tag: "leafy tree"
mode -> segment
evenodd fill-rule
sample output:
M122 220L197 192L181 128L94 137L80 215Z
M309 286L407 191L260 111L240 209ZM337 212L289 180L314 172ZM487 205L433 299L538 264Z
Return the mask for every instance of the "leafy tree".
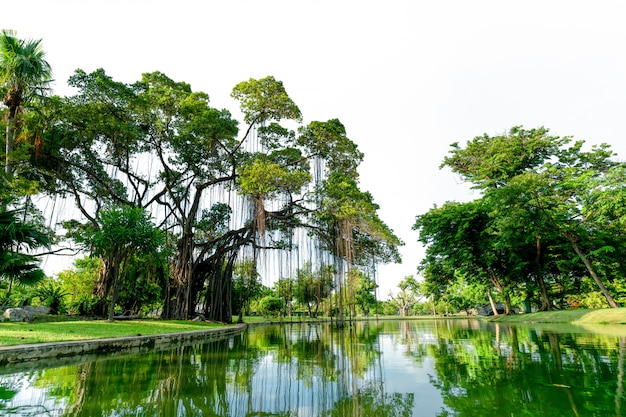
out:
M118 300L119 285L121 280L120 276L127 262L136 250L147 253L156 252L162 244L162 237L159 230L155 228L148 215L143 209L126 206L101 211L100 228L87 235L82 235L82 241L91 248L92 255L102 257L102 273L109 276L101 282L111 282L111 287L103 289L102 294L110 296L108 317L109 322L113 320L115 306Z
M363 156L346 136L344 126L336 119L325 122L313 122L295 132L281 125L285 122L300 123L302 118L299 109L288 96L282 83L270 77L238 83L231 95L240 102L246 125L240 137L238 123L228 111L211 108L207 93L193 91L187 83L175 81L158 72L144 74L139 82L132 84L117 83L101 70L88 74L78 69L69 81L78 94L67 98L52 97L40 110L45 151L36 164L49 191L73 198L91 228L98 229L101 211L109 207L123 205L143 208L155 214L159 228L166 231L174 246L164 298L163 318L187 318L200 307L208 318L224 322L232 321L233 272L240 256L248 255L256 262L261 250L290 250L294 248L294 235L306 230L324 240L324 250L333 253L337 228L317 214L329 190L321 186L321 179L337 171L350 180L356 178L356 169ZM364 208L362 217L351 228L351 262L362 269L375 268L376 263L399 260L397 247L401 242L376 214L378 208L369 193L355 192L357 209ZM103 274L97 284L101 289L111 286Z
M621 177L622 164L613 161L609 145L603 144L584 152L582 141L572 142L571 138L550 136L545 128L526 130L518 126L501 135L476 137L462 149L456 142L443 163L483 192L480 202L454 205L450 203L419 218L413 228L422 232L422 242L429 245L430 257L421 264L429 282L436 278L442 283L453 281L456 271L461 272L469 279L482 276L498 289L509 309L509 299L516 287L523 287L528 295L539 291L542 309L550 308L550 284L562 286L564 276L580 280L579 269L567 262L570 257L565 250L566 243L581 262L611 306L616 304L605 283L597 274L598 269L605 270L607 264L622 265L618 260L607 255L620 245L614 226L621 215L617 208L623 197ZM479 217L468 217L471 206L483 210ZM466 218L469 222L465 225L457 220ZM464 214L454 214L455 209L461 209Z
M419 285L413 276L406 276L398 285L400 291L395 295L390 295L391 302L396 306L401 316L406 316L410 315L413 306L417 303L419 295Z
M331 295L333 287L333 272L331 267L322 267L314 272L310 262L305 262L302 268L297 269L296 274L294 293L297 301L307 308L309 317L317 317L319 309L323 300Z
M480 285L487 285L488 295L493 306L495 306L490 289L495 287L502 295L506 295L510 285L510 264L507 254L497 249L498 237L489 231L490 220L488 208L481 200L465 203L446 203L441 208L436 207L417 218L413 228L420 231L420 241L427 246L426 255L419 266L426 280L429 292L437 302L447 290L448 286L455 282L458 273L464 274L471 282Z
M457 272L455 281L449 284L442 298L447 302L454 311L463 311L468 312L470 309L475 308L484 304L488 301L487 296L487 288L485 284L468 280L466 276Z
M233 271L233 315L238 313L238 322L242 324L244 312L249 313L251 300L256 298L261 294L263 287L259 279L260 277L256 270L256 266L252 260L246 260L236 264Z
M317 216L321 225L320 230L322 240L329 251L335 257L336 271L335 285L339 292L338 320L337 325L343 326L344 317L343 302L345 298L344 289L345 272L350 270L353 266L366 265L377 260L399 262L400 258L397 249L402 243L384 223L378 218L377 211L379 206L374 203L372 195L368 192L363 192L359 189L357 180L340 172L332 172L324 182L321 191L322 200Z
M293 302L295 298L296 288L295 280L288 278L281 278L274 283L274 291L276 296L282 299L284 304L286 308L286 312L287 316L292 317L292 312Z
M93 292L95 286L100 272L102 268L102 262L100 258L96 257L83 257L75 260L71 269L64 270L57 274L57 279L63 292L67 294L67 298L66 305L69 312L76 314L93 314L92 308L95 304Z
M42 280L46 276L39 266L39 256L27 252L47 247L52 243L49 234L44 231L41 225L28 221L24 215L24 209L10 209L3 203L0 207L0 279L8 280L8 287L3 299L8 300L15 282L22 285L32 285Z
M371 309L375 307L376 303L375 291L378 286L372 277L358 270L354 269L348 274L348 292L351 296L349 298L349 305L359 308L362 313L366 316L370 314ZM356 313L355 308L352 313Z
M18 113L23 105L46 88L51 80L51 67L45 59L45 53L41 44L41 40L24 40L17 38L14 31L4 29L0 34L0 91L2 95L4 104L8 109L8 115L6 127L5 146L5 173L12 174L14 169L11 159L17 133L16 122Z
M258 300L257 306L260 313L264 316L276 316L280 315L284 308L284 304L282 299L274 295L266 295Z

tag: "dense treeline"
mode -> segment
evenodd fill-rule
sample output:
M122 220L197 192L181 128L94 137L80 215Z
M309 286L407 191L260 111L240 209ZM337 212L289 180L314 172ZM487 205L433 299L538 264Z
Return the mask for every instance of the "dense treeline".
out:
M626 246L624 230L626 199L625 164L617 161L609 145L604 144L585 149L583 141L575 141L570 137L551 136L546 128L529 129L514 127L507 133L495 136L484 135L475 138L462 147L456 142L441 166L450 168L480 192L480 198L465 203L449 202L417 217L414 227L419 233L419 239L426 247L426 255L419 266L424 278L419 290L436 302L448 304L452 311L474 307L488 302L497 315L496 303L502 303L507 314L517 306L542 310L572 307L616 307L626 301L624 250Z
M158 312L165 319L189 318L200 313L213 320L227 322L246 313L333 315L343 324L344 314L445 314L487 306L492 312L577 307L616 307L626 301L624 273L625 168L607 144L586 148L583 141L549 135L548 129L515 127L501 135L476 137L463 147L455 142L441 164L471 184L480 197L470 202L448 202L417 216L414 228L427 251L417 270L422 278L406 277L388 302L376 302L376 265L399 261L400 240L378 216L373 196L359 188L358 168L363 156L338 119L303 123L303 116L281 82L270 76L237 83L231 94L240 106L241 121L228 110L211 107L208 95L158 72L147 73L134 83L117 82L102 69L88 73L79 69L67 81L75 93L67 98L50 94L51 70L39 41L20 39L5 29L0 36L0 86L4 150L0 194L0 306L40 300L58 310L112 317L118 312ZM67 251L87 253L87 258L77 260L73 269L46 279L38 265L41 255ZM66 209L58 226L50 219L60 217L40 208L44 198Z
M283 253L275 263L282 264L284 258L297 258L298 274L318 275L316 289L299 296L309 309L334 295L335 312L342 324L344 309L353 307L358 279L372 281L377 263L399 262L398 246L402 243L378 216L372 194L359 189L358 168L363 156L338 119L302 123L303 117L281 82L270 77L241 82L232 89L232 97L239 102L243 121L236 120L228 110L212 108L207 93L194 91L188 83L174 81L160 72L146 73L135 83L117 82L102 69L89 73L78 69L68 82L76 94L66 97L44 94L52 75L39 41L21 40L5 29L0 40L0 84L7 117L3 119L5 148L1 214L15 219L2 228L0 275L6 303L11 301L11 284L37 281L42 276L28 275L16 268L16 261L32 268L34 259L15 259L30 249L67 245L97 258L98 262L77 261L75 272L58 276L65 288L48 283L48 300L70 294L77 310L112 317L117 307L135 313L144 308L159 309L163 318L188 318L200 312L212 320L227 322L249 304L261 271L276 274L267 252ZM47 230L33 202L35 196L73 202L61 229ZM48 239L26 240L12 232L15 227L43 234ZM74 295L79 281L93 281L89 294ZM267 277L295 280L295 271L286 271L284 276Z

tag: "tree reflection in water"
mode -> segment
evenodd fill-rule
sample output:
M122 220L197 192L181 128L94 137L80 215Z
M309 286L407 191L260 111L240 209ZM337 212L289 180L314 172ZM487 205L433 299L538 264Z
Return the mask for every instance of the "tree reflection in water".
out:
M367 416L383 417L434 416L621 416L624 399L623 385L626 350L626 335L619 336L585 333L577 327L565 333L542 327L510 327L471 320L357 322L341 330L322 324L253 327L246 333L225 340L126 357L105 357L95 361L68 366L17 373L0 370L0 415L99 416L322 416L328 417Z

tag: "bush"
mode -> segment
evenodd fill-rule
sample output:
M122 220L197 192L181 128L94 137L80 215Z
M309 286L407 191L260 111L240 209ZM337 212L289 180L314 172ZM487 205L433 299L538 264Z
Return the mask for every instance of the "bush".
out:
M270 316L278 316L283 309L283 300L278 297L269 295L260 299L257 304L259 312L265 317Z
M58 314L60 311L65 313L65 308L63 300L67 293L62 290L60 286L53 283L53 282L48 281L40 284L35 291L35 296L39 298L40 302L44 305L50 308L50 314Z

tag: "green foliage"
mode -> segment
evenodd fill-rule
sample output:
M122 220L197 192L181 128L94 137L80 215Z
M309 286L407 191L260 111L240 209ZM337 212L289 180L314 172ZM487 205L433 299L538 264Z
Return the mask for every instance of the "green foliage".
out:
M15 162L22 157L14 155L14 150L19 132L18 113L25 111L25 105L34 100L37 96L42 96L52 79L52 72L49 64L45 59L45 53L41 44L41 40L19 39L14 31L4 29L0 33L0 95L4 104L8 109L5 142L5 171L8 176L13 175Z
M385 300L387 301L382 301L380 304L380 310L383 315L391 316L393 315L397 315L398 313L398 308L396 304L391 300Z
M3 95L4 103L8 106L15 105L19 106L22 100L29 98L46 87L51 80L51 69L45 58L45 53L42 47L41 40L19 39L15 31L3 29L0 35L0 91Z
M264 289L254 263L250 260L239 262L234 266L233 277L232 298L233 296L232 306L233 310L232 314L249 315L250 311L250 302L260 297Z
M378 286L372 277L354 268L348 274L347 282L348 304L358 308L363 315L368 316L371 310L375 307L376 303L375 291Z
M475 138L467 143L465 148L461 148L457 142L451 145L450 155L444 158L441 167L447 166L467 180L475 184L477 188L495 188L507 185L512 178L527 171L539 168L559 151L560 147L568 142L569 138L563 138L548 136L548 129L542 127L535 129L525 130L520 125L512 128L505 134L494 136L483 135Z
M273 294L277 297L281 299L286 309L287 316L291 316L292 310L292 306L293 302L296 297L296 286L295 279L287 278L281 278L274 283Z
M307 309L310 317L315 317L318 313L323 300L331 295L333 288L333 268L329 266L323 266L314 271L310 262L305 262L302 268L296 269L296 276L293 289L293 294L295 298L303 307Z
M143 209L123 206L101 212L100 218L101 228L90 236L84 236L85 241L92 250L93 255L105 257L120 255L127 258L132 251L139 250L148 252L157 250L162 243L162 237L160 231L155 228L148 215Z
M247 123L261 123L267 121L278 121L282 119L291 119L296 121L300 121L302 117L299 109L287 94L282 83L271 76L257 80L253 79L237 84L232 91L231 96L240 102L241 110L244 115L244 121Z
M303 228L323 236L325 249L332 250L337 231L335 220L341 220L351 229L348 253L356 254L351 261L365 271L378 262L399 261L399 240L377 215L378 208L370 194L357 189L358 166L363 156L338 119L313 123L298 129L303 117L281 82L271 77L236 84L231 96L239 101L247 128L240 139L238 123L227 110L212 108L207 93L194 91L188 83L176 81L159 72L143 74L140 81L130 84L114 80L102 68L89 73L78 69L68 82L76 93L68 97L52 97L39 105L26 125L33 140L39 135L39 145L30 149L35 184L50 193L73 199L86 223L66 222L67 237L104 261L93 290L100 299L113 298L125 310L137 311L151 301L164 301L163 314L167 317L188 318L195 303L206 307L207 313L221 311L230 317L232 266L242 246L266 246L266 227L273 250L292 250L294 229ZM150 236L155 227L166 233L173 251L166 262L144 259L143 255L155 251L164 236ZM315 185L332 172L343 176L344 186L312 187L312 174L318 175ZM250 197L254 209L233 211L234 192ZM162 224L146 224L131 207L154 214ZM71 299L82 304L90 298L82 292ZM295 129L280 125L295 122ZM224 302L229 308L220 309L217 304Z
M50 236L44 229L42 225L31 221L25 216L25 209L9 209L4 203L0 207L0 281L8 281L7 289L4 295L5 300L10 298L13 283L24 285L33 285L42 280L45 276L44 272L39 268L39 258L35 255L27 252L47 247L51 244Z
M284 300L276 296L268 295L259 299L257 304L258 312L265 317L274 317L279 316L284 309Z
M91 234L78 234L76 239L89 247L92 255L100 257L103 261L104 276L102 284L112 290L109 313L109 319L112 319L114 306L118 301L118 285L123 277L127 281L138 281L138 277L145 279L146 267L140 268L128 261L133 258L139 259L135 252L143 253L144 261L155 256L157 269L160 261L156 255L164 242L163 234L153 224L145 210L128 206L124 206L102 211L100 215L100 227ZM144 285L141 298L137 293L129 293L129 288L138 288L134 285L131 287L125 286L127 299L130 304L130 310L135 310L137 306L154 297L160 291L153 286Z
M464 149L455 143L443 163L482 191L482 198L468 203L447 203L417 217L414 229L420 231L420 241L427 246L426 255L420 267L431 293L437 298L451 303L456 308L463 308L459 300L475 297L469 294L459 297L458 277L463 276L464 281L480 291L494 287L508 307L522 299L534 297L542 310L552 308L551 298L563 299L581 293L580 281L588 273L612 307L616 305L608 289L613 281L621 281L624 271L623 262L614 255L624 243L620 227L624 164L615 162L609 145L603 144L584 151L582 141L572 142L571 138L549 136L546 128L527 130L516 126L505 134L496 136L484 135L468 142ZM609 279L608 285L598 276L600 272Z
M124 314L141 315L148 315L159 309L163 302L163 290L166 286L168 273L166 256L161 252L149 253L136 253L124 262L124 267L120 274L122 278L119 287L119 294L116 302Z
M337 119L333 119L326 122L314 121L299 130L299 135L297 139L297 144L307 150L310 157L320 158L326 161L326 168L329 173L338 173L355 179L358 178L357 166L363 161L363 154L358 149L357 145L346 136L346 131L344 125Z
M39 284L35 291L35 294L44 305L50 308L50 314L57 314L65 311L64 298L69 294L64 291L59 284L53 281L46 281Z
M57 275L56 281L60 284L62 292L66 293L67 297L66 306L69 314L89 315L94 312L92 307L94 307L96 302L92 294L99 272L102 267L102 262L100 258L92 257L85 257L74 260L73 268L59 272Z
M311 178L309 172L298 170L290 170L275 163L256 159L242 167L237 181L242 193L248 195L261 196L269 198L275 197L281 193L298 193Z

